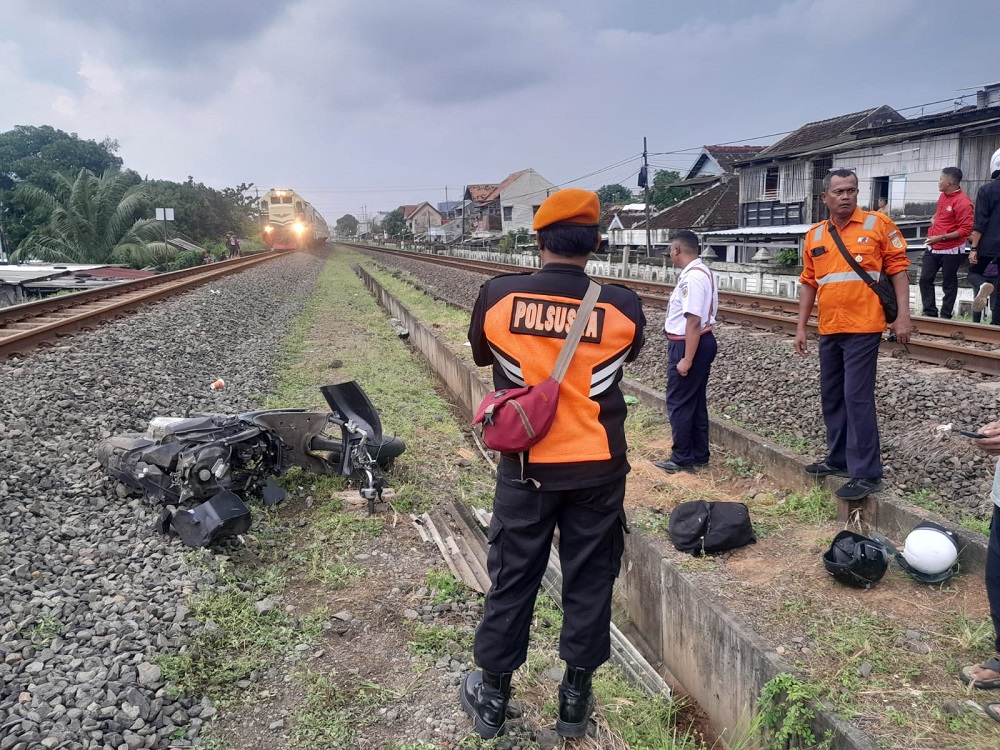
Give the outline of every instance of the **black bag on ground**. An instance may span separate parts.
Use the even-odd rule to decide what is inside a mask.
[[[681,503],[670,513],[669,532],[672,543],[679,551],[693,554],[722,552],[757,542],[748,509],[745,504],[733,502],[711,502],[700,500]]]

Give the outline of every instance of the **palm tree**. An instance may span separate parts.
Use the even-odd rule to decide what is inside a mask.
[[[18,187],[17,194],[30,206],[46,210],[49,215],[48,223],[40,226],[21,242],[10,258],[16,262],[29,259],[44,261],[92,264],[125,264],[139,268],[164,262],[175,254],[161,238],[161,230],[153,219],[136,218],[143,210],[148,197],[145,184],[132,184],[129,176],[116,170],[108,170],[99,178],[87,169],[81,169],[75,180],[63,174],[55,174],[56,188],[51,192],[24,183]]]

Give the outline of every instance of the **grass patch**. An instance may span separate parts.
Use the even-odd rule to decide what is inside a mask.
[[[322,630],[323,612],[315,612],[301,618],[292,618],[279,607],[259,612],[257,606],[262,594],[234,576],[220,577],[213,592],[191,600],[192,615],[204,624],[192,647],[182,654],[161,654],[154,659],[171,685],[171,691],[176,694],[186,693],[221,698],[242,690],[236,683],[248,679],[280,655],[291,653],[295,645],[312,642]]]
[[[976,532],[988,538],[991,532],[991,525],[989,520],[985,519],[966,517],[960,519],[959,524],[962,527]]]
[[[630,524],[637,529],[649,533],[661,535],[669,535],[669,514],[654,508],[650,510],[643,510],[637,513],[634,517],[630,519]]]
[[[593,685],[596,702],[602,707],[603,717],[610,731],[630,748],[648,748],[652,750],[697,750],[701,746],[689,731],[680,729],[676,723],[677,713],[681,704],[674,700],[649,696],[626,682],[611,670],[602,670],[594,676]],[[554,704],[553,718],[559,707]]]
[[[53,614],[44,614],[36,620],[34,624],[25,633],[26,637],[30,640],[36,649],[45,648],[51,641],[55,637],[60,633],[63,627],[62,623]]]
[[[373,723],[377,718],[377,709],[393,698],[392,693],[373,682],[356,678],[342,685],[337,683],[336,674],[321,674],[313,672],[306,672],[295,676],[302,682],[306,692],[306,707],[291,715],[291,746],[305,750],[326,750],[330,748],[345,748],[353,746],[357,728]]]
[[[836,506],[835,502],[829,493],[818,486],[814,486],[804,493],[791,493],[782,497],[774,497],[771,502],[763,503],[757,503],[754,510],[763,515],[776,519],[789,519],[812,525],[819,525],[836,518]]]
[[[724,460],[726,466],[734,477],[747,478],[751,478],[759,475],[760,471],[757,467],[741,457],[729,457]]]
[[[461,631],[456,628],[418,623],[414,627],[413,633],[408,644],[409,650],[415,655],[433,660],[471,650],[473,643],[473,633],[466,631]]]
[[[432,601],[435,605],[463,599],[468,589],[461,581],[457,579],[449,572],[437,570],[432,570],[427,572],[426,581],[431,593]]]
[[[934,511],[938,510],[940,506],[937,500],[938,495],[935,491],[928,488],[924,488],[916,491],[909,495],[907,499],[910,503],[923,508]]]

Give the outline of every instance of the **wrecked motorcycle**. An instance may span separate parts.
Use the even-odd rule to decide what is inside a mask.
[[[188,546],[206,546],[219,538],[245,533],[250,527],[250,511],[239,495],[259,495],[268,508],[283,501],[287,493],[272,479],[295,465],[321,475],[341,475],[355,480],[371,514],[386,485],[383,473],[406,447],[400,438],[383,436],[380,417],[366,394],[355,381],[319,388],[330,408],[330,413],[297,409],[276,409],[253,411],[235,415],[207,414],[184,418],[162,417],[152,419],[145,433],[114,436],[98,444],[98,460],[112,477],[144,494],[148,501],[165,506],[180,506],[196,500],[202,504],[191,509],[167,510],[160,519],[160,530],[167,534],[172,528]]]

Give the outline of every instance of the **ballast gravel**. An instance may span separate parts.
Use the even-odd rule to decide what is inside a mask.
[[[882,357],[879,362],[876,401],[887,490],[921,504],[935,503],[939,512],[957,522],[965,518],[988,519],[993,509],[989,496],[995,462],[972,446],[969,440],[956,434],[958,429],[973,429],[998,419],[1000,379],[905,360]],[[825,431],[820,407],[818,341],[809,341],[809,355],[803,359],[793,353],[791,336],[724,324],[716,328],[719,349],[708,385],[708,406],[714,415],[754,431],[766,439],[802,453],[804,463],[825,458]],[[426,290],[454,304],[471,310],[484,276],[413,259],[377,253],[378,261],[421,279]],[[625,376],[660,390],[666,387],[666,341],[663,335],[664,311],[647,307],[646,345],[636,362],[627,365]],[[939,429],[951,424],[952,430]]]
[[[229,277],[26,357],[0,362],[0,750],[47,748],[129,750],[192,745],[216,710],[208,701],[171,696],[154,657],[179,653],[199,626],[183,604],[189,595],[212,585],[212,576],[186,567],[176,547],[153,529],[160,510],[125,494],[96,464],[94,449],[100,439],[122,432],[143,430],[151,417],[203,411],[239,412],[253,407],[246,394],[268,394],[273,382],[272,366],[290,322],[302,309],[324,262],[319,257],[297,253]],[[221,377],[230,387],[215,392],[208,386]]]

